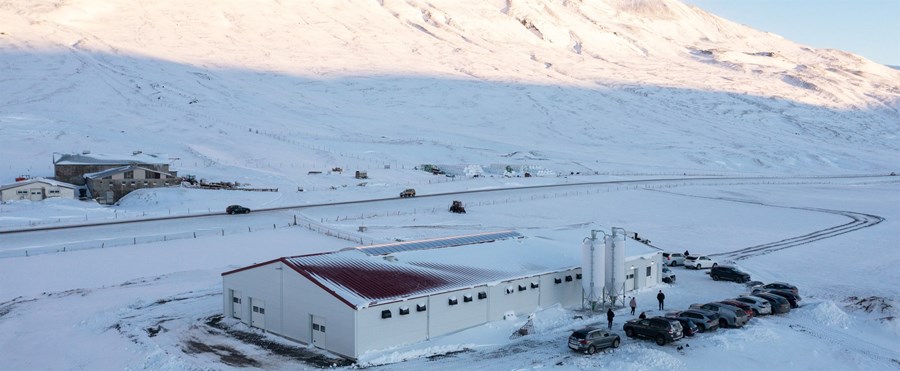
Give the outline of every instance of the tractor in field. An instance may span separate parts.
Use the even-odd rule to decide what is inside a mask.
[[[454,200],[451,205],[449,209],[450,212],[457,213],[466,213],[466,211],[464,207],[462,202]]]

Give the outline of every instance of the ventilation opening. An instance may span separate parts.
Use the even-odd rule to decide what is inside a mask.
[[[392,316],[392,314],[390,310],[383,310],[381,313],[381,318],[385,319],[393,317]]]
[[[524,291],[528,288],[524,285],[518,285],[518,291]]]
[[[538,288],[539,287],[539,283],[535,282],[532,282],[530,285],[532,289]]]
[[[417,304],[417,312],[421,312],[426,311],[426,305],[424,304]]]
[[[400,307],[399,310],[399,314],[402,315],[407,315],[411,312],[410,311],[409,307]]]
[[[449,305],[457,305],[458,303],[458,299],[455,297],[450,297],[448,301],[449,303]]]
[[[571,282],[573,279],[571,275],[567,275],[566,277],[565,275],[565,281],[567,282]]]
[[[471,294],[467,294],[465,295],[464,296],[464,302],[469,302],[473,301],[473,296]]]
[[[582,279],[582,275],[583,274],[580,273],[576,274],[576,279]]]
[[[516,291],[514,289],[512,286],[508,286],[506,289],[506,292],[507,294],[511,294]]]
[[[488,298],[487,297],[487,293],[485,292],[479,292],[478,294],[478,298],[479,300]]]
[[[558,284],[562,283],[562,279],[560,278],[554,278],[554,283],[556,284]]]

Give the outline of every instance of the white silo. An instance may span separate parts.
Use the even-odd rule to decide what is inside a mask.
[[[613,227],[611,236],[607,236],[606,241],[606,279],[605,283],[607,295],[611,297],[624,293],[624,286],[626,274],[625,269],[625,229]]]
[[[591,238],[584,238],[582,250],[582,283],[585,300],[592,303],[597,301],[601,301],[603,297],[603,291],[605,283],[605,248],[602,240],[597,240],[597,231],[592,231]]]

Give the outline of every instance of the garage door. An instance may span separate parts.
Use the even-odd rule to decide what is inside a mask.
[[[312,330],[312,344],[317,347],[324,348],[326,345],[326,321],[324,317],[316,316],[311,314]]]
[[[232,310],[232,316],[237,319],[240,319],[242,315],[242,310],[241,312],[242,307],[241,303],[242,299],[241,292],[236,290],[231,290]]]
[[[251,298],[251,306],[252,310],[251,317],[251,326],[263,329],[265,329],[265,302],[259,299]]]

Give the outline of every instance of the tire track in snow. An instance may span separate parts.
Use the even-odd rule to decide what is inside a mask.
[[[724,253],[708,254],[712,257],[722,257],[727,259],[742,260],[771,253],[777,251],[799,246],[826,239],[874,226],[884,221],[884,218],[876,215],[847,211],[808,207],[774,205],[761,202],[721,197],[714,197],[691,195],[668,191],[654,190],[654,191],[683,196],[724,201],[750,204],[769,207],[791,209],[839,215],[852,219],[850,222],[818,230],[802,235],[771,242],[738,249]]]

